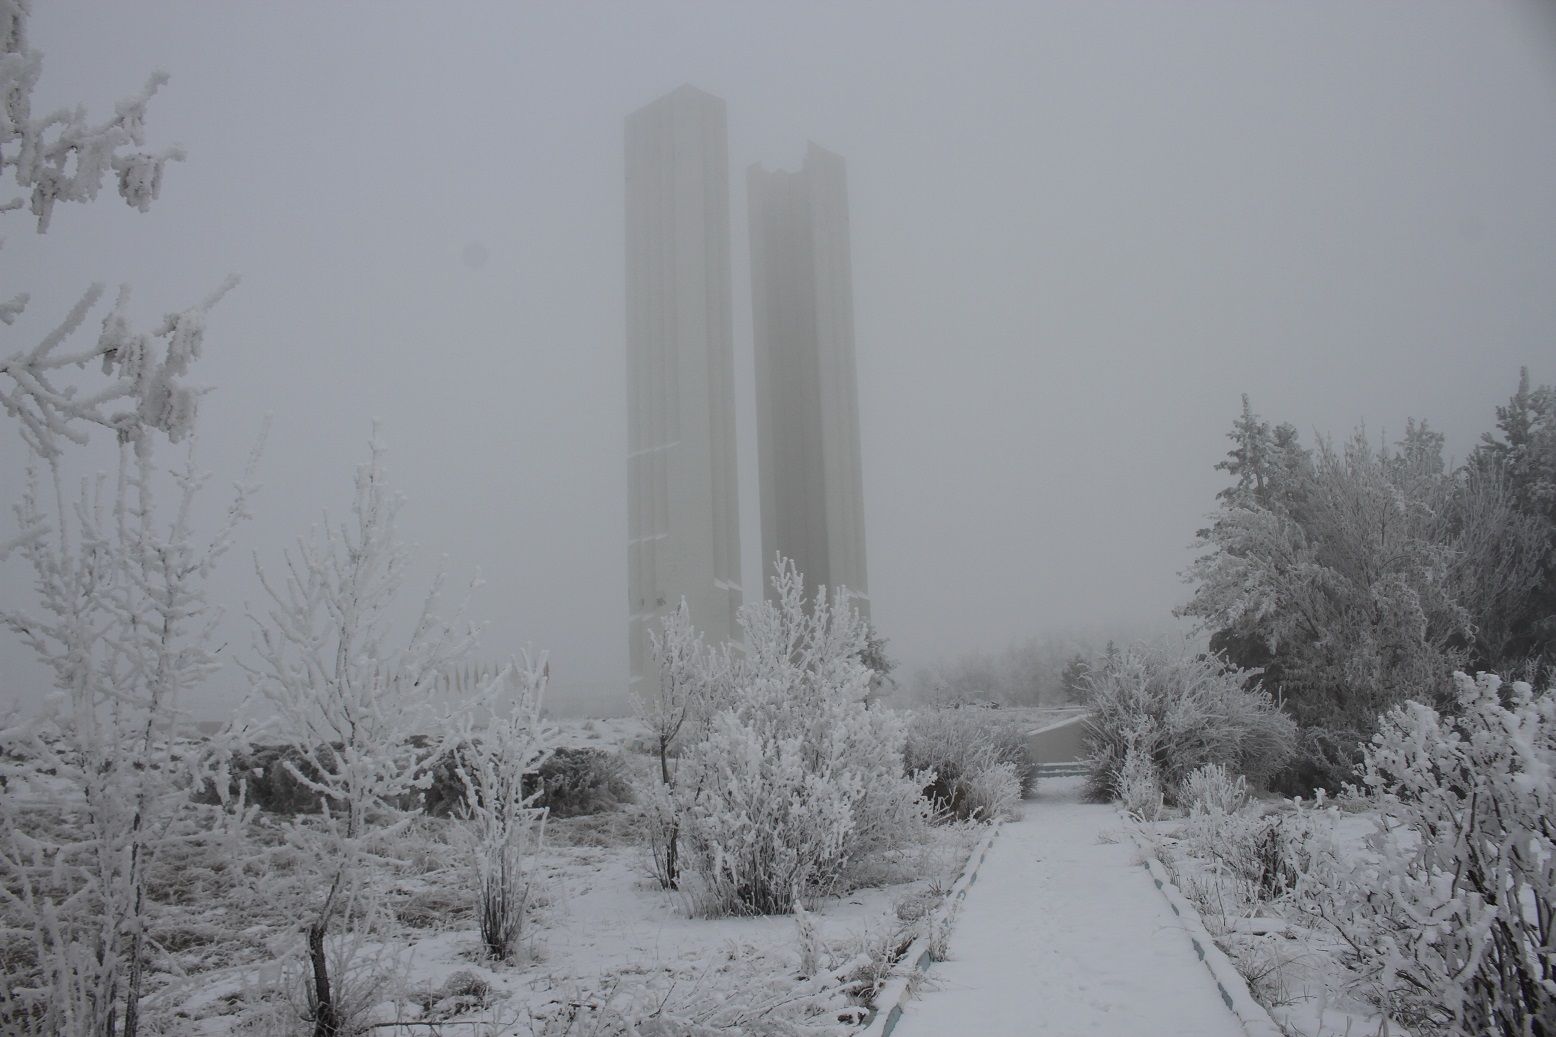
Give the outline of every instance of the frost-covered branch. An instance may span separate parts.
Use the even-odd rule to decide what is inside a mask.
[[[30,449],[47,460],[58,456],[67,443],[84,443],[88,427],[101,425],[127,437],[143,426],[159,430],[176,443],[190,433],[200,390],[185,384],[189,363],[200,355],[207,312],[237,281],[231,277],[199,304],[167,317],[149,332],[135,332],[128,319],[128,287],[122,289],[94,344],[83,348],[65,349],[103,295],[103,285],[93,284],[54,329],[29,347],[0,346],[0,409],[17,419]],[[120,102],[110,120],[89,124],[83,109],[65,109],[35,118],[30,102],[42,69],[42,55],[26,45],[29,0],[0,0],[0,177],[11,176],[29,195],[28,205],[40,234],[47,232],[56,202],[92,202],[109,172],[117,177],[120,194],[129,205],[145,212],[158,195],[166,161],[183,158],[182,148],[144,151],[144,123],[147,104],[168,76],[155,72],[141,92]],[[28,293],[19,292],[0,304],[0,323],[12,326],[28,303]],[[73,373],[99,360],[107,382],[92,389],[80,384]],[[0,542],[0,557],[33,531],[25,529],[9,543]],[[0,212],[17,211],[25,204],[20,196],[0,206]]]
[[[91,286],[61,324],[31,349],[0,357],[0,406],[17,421],[30,450],[44,459],[58,458],[67,443],[85,444],[88,427],[95,425],[115,430],[123,439],[143,428],[161,431],[174,443],[183,440],[194,426],[201,389],[186,384],[190,365],[202,352],[208,313],[239,280],[233,275],[197,305],[166,317],[149,332],[135,332],[128,317],[129,287],[122,287],[94,345],[72,352],[61,348],[79,329],[103,293],[102,285]],[[99,362],[107,382],[92,392],[61,378],[91,362]]]
[[[155,152],[143,150],[145,112],[150,99],[168,79],[166,72],[154,72],[140,92],[117,103],[114,116],[98,124],[89,123],[84,107],[63,108],[39,117],[32,114],[31,97],[42,70],[42,54],[27,45],[26,26],[31,6],[30,0],[0,0],[0,132],[0,174],[11,174],[29,198],[16,197],[0,205],[0,212],[18,210],[25,204],[37,223],[37,233],[47,233],[56,202],[88,202],[95,200],[106,176],[114,174],[121,198],[143,213],[159,195],[165,163],[186,157],[182,148],[174,145]]]

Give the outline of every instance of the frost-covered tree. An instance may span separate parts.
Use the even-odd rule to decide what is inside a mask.
[[[28,955],[7,956],[0,1013],[25,1030],[98,1036],[135,1033],[147,959],[148,872],[174,820],[189,810],[188,793],[177,786],[171,743],[192,691],[218,668],[210,636],[218,614],[207,602],[206,584],[245,512],[251,481],[240,486],[226,519],[208,540],[196,536],[191,509],[204,479],[191,458],[171,474],[158,467],[153,432],[141,428],[120,444],[117,476],[88,482],[72,502],[56,464],[46,484],[36,468],[16,510],[23,527],[48,528],[16,549],[31,568],[39,607],[0,611],[0,624],[22,638],[54,674],[48,722],[12,729],[0,743],[4,757],[30,759],[28,766],[7,766],[5,795],[0,797],[0,915],[33,937]],[[76,831],[44,836],[43,816],[63,813]],[[158,508],[160,482],[170,482],[179,494],[172,516]]]
[[[1302,497],[1302,482],[1311,462],[1310,453],[1300,446],[1296,428],[1288,423],[1272,427],[1252,410],[1249,396],[1242,396],[1242,412],[1228,436],[1235,445],[1226,458],[1214,466],[1231,474],[1237,483],[1217,493],[1220,499],[1268,506],[1274,502],[1290,503]]]
[[[1470,617],[1472,630],[1462,647],[1467,661],[1476,671],[1499,671],[1536,678],[1556,661],[1556,638],[1543,635],[1540,617],[1552,599],[1547,571],[1551,571],[1553,526],[1521,508],[1508,473],[1498,466],[1472,462],[1457,472],[1455,490],[1445,509],[1445,531],[1452,546],[1451,595]],[[1556,634],[1555,617],[1549,627]]]
[[[1262,670],[1262,682],[1280,697],[1304,729],[1305,762],[1287,783],[1295,789],[1343,781],[1383,710],[1434,687],[1441,702],[1451,695],[1447,678],[1474,644],[1476,624],[1463,592],[1480,578],[1465,562],[1472,556],[1464,529],[1454,529],[1454,504],[1463,497],[1460,481],[1443,463],[1441,435],[1413,422],[1393,452],[1374,446],[1361,431],[1339,446],[1324,438],[1310,454],[1272,437],[1261,454],[1247,445],[1261,425],[1246,412],[1230,436],[1238,445],[1225,467],[1240,479],[1200,538],[1206,549],[1184,575],[1197,585],[1193,598],[1177,614],[1198,619],[1213,649],[1241,667]],[[1245,454],[1259,458],[1268,475],[1253,480]]]
[[[791,562],[780,559],[773,581],[777,599],[744,606],[739,617],[747,655],[729,699],[711,715],[706,736],[682,753],[678,783],[692,791],[679,817],[687,867],[699,876],[707,893],[709,909],[722,912],[788,913],[797,900],[811,900],[843,889],[858,863],[901,842],[924,817],[923,783],[903,774],[904,724],[893,712],[866,707],[873,672],[859,660],[866,643],[866,627],[842,588],[830,599],[824,588],[809,602],[804,597],[804,579]]]
[[[1531,387],[1527,370],[1523,369],[1517,390],[1507,405],[1497,408],[1497,433],[1487,433],[1470,459],[1470,467],[1484,473],[1495,473],[1511,504],[1511,510],[1533,530],[1540,543],[1536,579],[1525,593],[1500,596],[1495,627],[1507,637],[1502,660],[1480,660],[1489,668],[1501,668],[1505,674],[1512,667],[1547,676],[1556,666],[1556,386]]]
[[[1084,654],[1077,652],[1068,661],[1061,676],[1061,685],[1063,689],[1065,703],[1084,703],[1090,695],[1089,681],[1093,670],[1093,664]]]
[[[659,682],[656,694],[650,697],[634,696],[634,708],[649,730],[658,760],[663,784],[671,784],[672,756],[683,731],[694,738],[706,724],[711,711],[738,669],[727,645],[718,647],[706,646],[691,621],[688,607],[683,597],[677,610],[662,619],[662,632],[650,631],[650,648],[657,665]]]
[[[679,811],[673,759],[681,745],[701,739],[715,705],[725,695],[738,669],[728,646],[707,647],[691,622],[688,606],[683,597],[676,611],[662,618],[662,632],[650,631],[651,650],[657,666],[658,688],[651,696],[633,695],[634,710],[648,729],[659,762],[660,784],[644,796],[646,835],[655,873],[663,889],[677,888],[679,877]]]
[[[542,727],[541,711],[547,679],[545,653],[532,659],[527,650],[496,677],[481,697],[491,701],[490,719],[478,733],[467,726],[455,753],[455,770],[465,793],[458,813],[476,887],[478,924],[483,944],[493,960],[507,960],[519,945],[530,904],[534,854],[542,839],[546,810],[533,806],[542,791],[538,783],[526,794],[525,777],[535,774],[549,756],[548,738],[555,733]]]
[[[217,667],[209,636],[216,617],[204,591],[214,566],[230,545],[253,484],[247,476],[225,520],[208,539],[196,534],[192,507],[205,478],[189,457],[170,471],[157,457],[159,440],[193,440],[198,392],[184,382],[191,364],[201,354],[208,311],[233,280],[200,304],[168,317],[151,332],[135,332],[127,321],[127,288],[91,346],[67,347],[104,291],[93,285],[58,326],[28,347],[0,346],[0,402],[30,456],[28,483],[13,508],[20,527],[0,536],[0,561],[16,557],[30,569],[37,605],[0,612],[0,623],[30,645],[54,676],[46,718],[10,725],[0,735],[0,916],[9,935],[0,967],[0,1028],[8,1032],[135,1037],[150,959],[148,872],[190,803],[174,786],[176,759],[168,747],[187,694]],[[166,76],[156,74],[142,93],[121,103],[108,121],[91,125],[79,108],[34,117],[30,102],[42,68],[41,55],[27,46],[27,2],[0,0],[0,170],[30,195],[0,205],[0,213],[29,207],[39,233],[46,232],[57,201],[90,202],[109,173],[117,175],[121,197],[143,212],[157,195],[164,163],[180,153],[142,151],[145,105]],[[75,487],[66,463],[94,426],[117,434],[116,470]],[[25,291],[0,304],[0,323],[14,326],[28,302]],[[101,362],[102,382],[77,373],[91,362]]]
[[[310,1004],[316,1037],[333,1037],[343,1029],[331,984],[326,939],[337,919],[350,926],[368,910],[361,886],[364,861],[378,853],[411,819],[402,801],[426,780],[425,760],[443,755],[454,745],[456,731],[450,711],[433,693],[439,676],[462,660],[475,645],[475,631],[460,608],[449,622],[436,616],[443,577],[433,583],[409,636],[395,638],[394,608],[410,552],[396,537],[396,518],[403,501],[387,487],[383,446],[375,430],[369,463],[358,468],[351,521],[329,524],[288,551],[283,579],[276,581],[255,563],[271,604],[263,615],[253,613],[258,664],[250,667],[252,700],[275,716],[275,736],[296,754],[286,765],[293,778],[322,798],[322,816],[296,819],[288,832],[314,867],[317,893],[304,926],[311,972]],[[432,739],[432,752],[418,751],[412,739]]]
[[[865,645],[860,655],[860,660],[872,673],[871,695],[877,697],[886,694],[888,688],[894,688],[898,682],[890,675],[897,669],[897,663],[887,655],[886,648],[890,640],[883,635],[871,624],[866,623]]]

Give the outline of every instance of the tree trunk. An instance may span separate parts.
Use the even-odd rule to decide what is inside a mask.
[[[129,968],[124,1018],[123,1037],[138,1037],[138,1003],[141,996],[144,968],[146,907],[142,832],[144,813],[144,803],[140,803],[133,820],[130,878],[134,892],[134,903],[132,917],[133,933],[130,941]]]
[[[325,926],[322,922],[311,925],[308,932],[308,946],[313,975],[315,1010],[314,1037],[337,1037],[339,1026],[331,994],[324,943]]]
[[[138,1002],[141,995],[143,971],[143,937],[138,931],[131,942],[131,952],[124,1017],[123,1037],[136,1037],[138,1026]]]
[[[678,825],[670,828],[665,849],[665,876],[670,890],[678,889]],[[659,754],[662,782],[667,787],[672,784],[668,763],[668,751],[669,739],[661,737],[659,743]]]

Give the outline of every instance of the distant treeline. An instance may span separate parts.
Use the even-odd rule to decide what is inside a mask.
[[[946,705],[979,701],[1009,706],[1058,705],[1081,701],[1085,696],[1084,677],[1130,638],[1117,631],[1118,636],[1070,634],[1037,635],[997,651],[968,652],[956,658],[929,664],[915,671],[904,689],[916,701]]]

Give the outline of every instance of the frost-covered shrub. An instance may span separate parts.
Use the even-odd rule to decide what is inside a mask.
[[[865,706],[872,674],[858,659],[865,644],[865,626],[843,592],[829,600],[824,591],[807,603],[802,577],[790,563],[781,563],[773,582],[779,601],[747,605],[739,615],[747,646],[746,668],[727,703],[710,717],[706,738],[683,749],[676,785],[685,862],[702,880],[710,911],[737,913],[788,913],[796,899],[814,899],[840,890],[859,861],[903,841],[925,813],[918,785],[903,773],[904,724],[894,713]]]
[[[1135,647],[1116,658],[1091,679],[1092,711],[1087,727],[1090,752],[1089,792],[1098,799],[1118,798],[1123,766],[1131,744],[1153,762],[1162,795],[1175,799],[1184,777],[1206,763],[1219,763],[1244,776],[1256,788],[1287,761],[1294,750],[1296,727],[1265,692],[1243,690],[1249,674],[1212,656],[1186,656],[1163,649]]]
[[[1506,1036],[1556,1033],[1556,836],[1556,699],[1549,690],[1537,695],[1522,681],[1504,688],[1495,674],[1471,678],[1457,673],[1459,716],[1442,716],[1430,707],[1410,701],[1388,713],[1366,751],[1361,791],[1377,813],[1376,854],[1336,868],[1338,881],[1324,881],[1315,887],[1313,905],[1344,938],[1379,1007],[1421,1033],[1492,1033]]]
[[[716,715],[712,732],[684,764],[701,789],[688,812],[681,815],[688,862],[709,887],[709,910],[720,912],[783,913],[799,897],[825,897],[841,888],[846,876],[856,804],[864,798],[865,778],[808,753],[804,738],[755,730],[733,711]],[[813,759],[821,766],[814,771],[809,764]]]
[[[1221,763],[1207,763],[1196,769],[1183,779],[1178,795],[1178,803],[1189,810],[1190,814],[1227,815],[1240,811],[1248,802],[1247,780],[1241,775],[1234,775]]]
[[[1187,848],[1192,855],[1207,859],[1223,859],[1228,847],[1239,843],[1238,835],[1257,814],[1249,810],[1245,779],[1240,775],[1233,779],[1221,764],[1207,764],[1197,769],[1184,779],[1178,793],[1178,801],[1189,814],[1183,830]]]
[[[1153,821],[1159,819],[1163,810],[1165,801],[1160,775],[1150,754],[1142,749],[1131,739],[1127,746],[1117,780],[1117,795],[1122,808],[1126,813],[1144,820]]]
[[[266,812],[284,815],[314,814],[321,812],[323,797],[307,785],[297,772],[317,781],[320,773],[311,767],[305,754],[291,746],[262,744],[232,751],[224,769],[228,799],[235,800],[242,794],[246,803]],[[212,776],[208,776],[193,796],[197,802],[216,806],[223,801]],[[330,746],[319,746],[314,754],[327,757],[331,752]]]
[[[629,769],[619,752],[587,747],[562,747],[554,750],[527,781],[534,786],[535,806],[547,809],[552,817],[569,817],[601,813],[633,800],[634,792]]]
[[[1328,874],[1328,862],[1336,858],[1332,811],[1309,809],[1299,800],[1292,800],[1288,808],[1266,815],[1252,808],[1228,816],[1212,855],[1230,866],[1232,871],[1244,883],[1243,902],[1253,905],[1265,904],[1295,896],[1300,898],[1306,885],[1317,876]]]
[[[1008,736],[1011,725],[988,715],[989,711],[974,709],[944,709],[919,712],[909,720],[904,755],[906,772],[933,774],[933,779],[923,791],[938,816],[948,820],[981,819],[1015,816],[1032,769],[1024,738]]]
[[[479,932],[489,957],[505,961],[518,946],[530,901],[533,853],[540,846],[546,812],[535,804],[540,791],[527,791],[526,779],[547,762],[547,732],[541,728],[540,710],[546,682],[545,657],[532,661],[526,652],[522,664],[516,661],[499,676],[512,692],[510,701],[492,715],[484,730],[466,738],[464,751],[456,755],[455,769],[465,792],[457,812],[462,821],[460,832],[475,884]]]
[[[1233,775],[1221,764],[1207,764],[1193,771],[1180,785],[1178,799],[1189,815],[1184,831],[1191,854],[1226,864],[1228,874],[1239,882],[1242,903],[1249,906],[1269,903],[1291,893],[1312,864],[1314,854],[1327,845],[1328,827],[1295,802],[1295,810],[1265,815],[1249,799],[1245,778]]]

